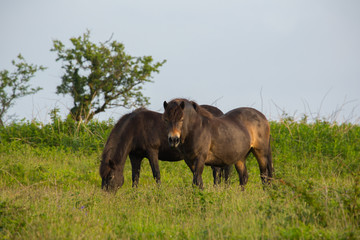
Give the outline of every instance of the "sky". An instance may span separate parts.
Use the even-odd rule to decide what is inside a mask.
[[[38,120],[44,122],[50,121],[49,112],[57,107],[64,118],[73,105],[70,96],[56,95],[56,86],[60,85],[63,72],[60,62],[56,62],[56,53],[50,51],[56,39],[62,41],[67,47],[71,47],[70,38],[81,36],[87,29],[91,31],[91,41],[95,43],[104,42],[110,38],[124,44],[126,52],[133,56],[152,55],[155,61],[168,60],[153,77],[153,83],[145,83],[143,94],[150,98],[149,110],[163,112],[163,102],[178,97],[188,98],[202,104],[213,104],[225,112],[238,107],[252,107],[262,111],[270,120],[277,120],[285,113],[299,121],[305,113],[311,121],[318,118],[330,121],[360,123],[360,0],[275,0],[200,0],[196,1],[144,0],[64,0],[60,1],[42,0],[1,0],[0,5],[0,69],[14,70],[10,62],[21,52],[28,63],[46,66],[46,71],[37,73],[31,81],[32,86],[40,86],[44,89],[36,94],[18,99],[9,111],[5,120],[17,119]],[[133,109],[115,108],[95,116],[100,120],[117,119]]]

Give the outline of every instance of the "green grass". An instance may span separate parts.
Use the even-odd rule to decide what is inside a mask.
[[[0,130],[1,141],[0,148],[0,239],[267,239],[360,239],[360,126],[349,124],[338,125],[321,121],[309,123],[286,120],[271,123],[273,156],[276,179],[271,186],[264,189],[261,183],[257,162],[253,157],[248,158],[249,181],[244,191],[239,187],[237,173],[232,169],[230,186],[213,186],[211,170],[208,166],[203,175],[205,189],[200,190],[192,186],[192,175],[184,162],[171,163],[160,162],[162,185],[158,186],[153,179],[148,160],[143,160],[139,186],[135,189],[131,187],[131,168],[128,160],[125,167],[125,185],[115,194],[109,194],[100,189],[101,181],[98,172],[102,147],[112,126],[112,122],[102,123],[94,122],[87,126],[69,127],[62,123],[44,125],[40,123],[15,123]]]

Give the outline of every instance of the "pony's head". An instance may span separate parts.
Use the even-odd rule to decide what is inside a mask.
[[[181,136],[183,131],[185,111],[186,106],[190,104],[193,105],[193,106],[195,110],[198,105],[196,103],[188,101],[184,99],[176,99],[167,103],[165,100],[163,104],[165,110],[163,115],[163,119],[165,123],[167,129],[168,135],[168,141],[171,147],[178,147],[181,142]]]
[[[115,163],[113,159],[111,159],[112,153],[112,148],[108,145],[112,145],[108,143],[107,143],[101,157],[102,158],[100,166],[101,188],[107,191],[117,191],[124,183],[124,176],[121,171],[120,168],[119,164],[115,164]]]
[[[168,134],[168,141],[170,146],[173,147],[177,147],[180,143],[181,132],[183,124],[184,118],[184,113],[185,103],[186,102],[182,101],[179,103],[175,101],[170,101],[172,102],[168,103],[164,100],[164,109],[165,111],[163,115],[163,119],[167,128]]]
[[[101,161],[100,170],[100,175],[102,179],[102,189],[106,190],[107,191],[116,191],[122,186],[124,182],[124,178],[120,171],[117,170],[115,165],[113,161],[104,161],[104,157],[102,163]]]

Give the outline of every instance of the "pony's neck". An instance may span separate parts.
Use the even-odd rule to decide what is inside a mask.
[[[117,134],[114,136],[112,136],[107,145],[105,160],[110,165],[109,161],[112,161],[114,166],[116,170],[121,171],[123,171],[127,157],[131,149],[132,135],[130,134],[126,134],[122,128],[121,134]]]
[[[115,160],[116,165],[118,169],[118,170],[123,171],[127,157],[129,154],[131,150],[131,147],[132,137],[129,136],[125,141],[123,141],[117,145],[115,152],[115,156],[114,154],[113,157]]]
[[[203,118],[192,106],[188,106],[190,107],[185,108],[186,119],[184,122],[182,133],[182,139],[183,141],[186,137],[187,136],[193,134],[194,132],[195,131],[200,128],[202,124]]]

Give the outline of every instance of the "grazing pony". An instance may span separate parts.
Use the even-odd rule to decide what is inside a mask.
[[[160,183],[160,175],[158,159],[169,161],[179,161],[185,158],[178,149],[172,148],[168,144],[166,128],[162,118],[162,114],[141,108],[121,117],[112,130],[105,145],[102,155],[102,159],[100,167],[100,175],[102,179],[102,188],[106,190],[116,190],[122,186],[124,182],[123,172],[127,156],[129,156],[132,167],[132,181],[134,187],[138,185],[140,173],[141,162],[143,158],[148,157],[155,181]],[[213,168],[214,180],[215,184],[220,182],[221,172],[221,168]],[[204,105],[203,107],[212,112],[215,116],[219,116],[223,114],[220,110],[212,106]],[[229,168],[224,168],[225,176],[226,182],[229,175]],[[194,171],[194,166],[188,166]]]
[[[248,180],[248,176],[245,161],[250,152],[254,154],[259,165],[261,178],[263,183],[269,182],[273,175],[273,167],[270,143],[270,129],[269,124],[265,116],[258,111],[252,108],[237,108],[230,111],[220,117],[214,117],[205,109],[194,102],[184,99],[174,99],[168,103],[164,101],[164,110],[163,118],[166,124],[169,144],[175,148],[179,148],[184,155],[184,159],[187,164],[194,167],[193,183],[201,188],[203,187],[202,174],[205,165],[217,166],[219,167],[234,164],[238,173],[241,187],[244,187]]]

